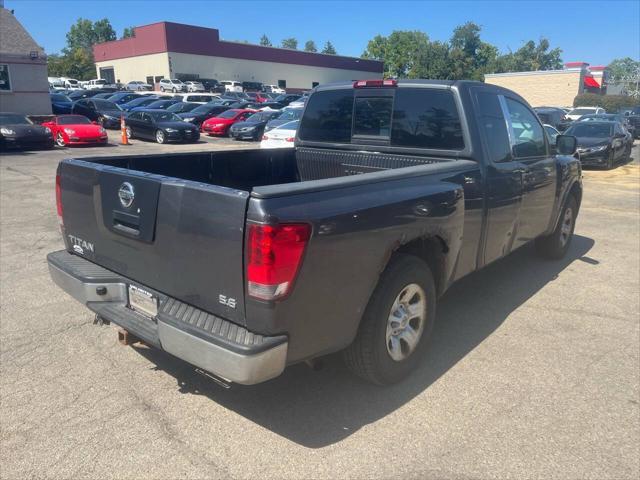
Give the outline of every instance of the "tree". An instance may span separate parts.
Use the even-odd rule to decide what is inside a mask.
[[[262,46],[272,47],[272,44],[268,37],[265,35],[267,34],[263,34],[260,39],[260,40],[259,44]]]
[[[635,98],[640,98],[640,61],[636,61],[629,57],[615,59],[607,66],[608,74],[608,84],[614,84],[621,85],[628,94]]]
[[[108,41],[116,40],[116,34],[107,18],[93,22],[89,20],[80,18],[70,29],[66,36],[67,40],[67,46],[64,51],[71,52],[79,48],[91,54],[93,45]]]
[[[321,53],[326,54],[336,55],[337,53],[333,45],[330,41],[327,41]]]
[[[309,40],[305,43],[304,50],[304,51],[309,52],[317,52],[317,50],[315,42],[313,40]]]
[[[95,67],[93,57],[82,48],[77,48],[71,51],[67,50],[64,55],[55,54],[49,55],[47,59],[48,65],[48,74],[55,77],[66,76],[80,80],[87,80],[95,77]]]
[[[287,38],[282,40],[281,47],[284,48],[296,50],[298,46],[298,40],[292,37],[291,38]]]
[[[123,31],[122,38],[121,36],[122,39],[127,38],[135,37],[134,27],[125,27]]]
[[[416,66],[412,73],[415,78],[442,79],[443,80],[452,79],[452,73],[450,54],[450,48],[448,44],[442,42],[436,41],[429,43],[428,47],[420,51],[416,60]]]
[[[362,57],[383,61],[385,66],[384,77],[390,78],[414,77],[416,73],[411,71],[416,67],[417,60],[420,53],[428,47],[429,43],[428,37],[425,33],[418,31],[394,31],[387,37],[378,35],[368,43],[366,50],[363,52]]]
[[[496,73],[507,72],[547,70],[562,69],[561,49],[557,48],[549,50],[550,46],[549,41],[545,38],[541,38],[537,44],[532,40],[527,42],[515,52],[511,52],[500,56],[495,59],[491,71]]]

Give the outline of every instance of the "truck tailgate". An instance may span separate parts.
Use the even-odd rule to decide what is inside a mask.
[[[240,324],[245,324],[244,314],[243,247],[245,218],[249,192],[77,160],[64,160],[59,167],[65,243],[68,250],[120,274],[158,291]]]

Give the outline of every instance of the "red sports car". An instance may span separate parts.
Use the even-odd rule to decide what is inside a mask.
[[[260,92],[245,92],[247,96],[248,96],[253,100],[259,103],[263,103],[269,101],[271,101],[271,99]]]
[[[251,115],[256,112],[256,110],[248,109],[231,109],[219,114],[218,116],[207,119],[202,124],[201,131],[209,136],[216,135],[221,136],[228,135],[229,129],[234,123],[246,120]]]
[[[108,138],[106,130],[95,122],[91,122],[87,117],[80,115],[60,115],[54,117],[51,121],[43,123],[42,125],[51,129],[55,141],[59,146],[78,145],[105,144]]]

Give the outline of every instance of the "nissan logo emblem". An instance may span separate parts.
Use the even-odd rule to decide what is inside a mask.
[[[118,196],[121,203],[123,207],[128,208],[132,205],[135,197],[134,188],[129,182],[123,182],[118,191]]]

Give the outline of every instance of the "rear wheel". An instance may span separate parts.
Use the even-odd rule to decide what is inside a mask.
[[[614,151],[613,148],[607,160],[607,164],[606,166],[607,170],[610,170],[614,168]]]
[[[370,382],[381,385],[393,384],[403,379],[415,369],[424,351],[434,323],[436,302],[435,284],[429,267],[419,258],[407,255],[396,255],[383,274],[372,296],[363,316],[356,339],[344,352],[345,363],[352,372]]]
[[[174,86],[174,88],[172,88],[172,92],[175,93],[177,92],[177,90]]]
[[[165,133],[161,130],[157,130],[156,133],[156,139],[157,143],[162,144],[166,143],[166,138]]]
[[[161,92],[165,92],[165,90],[163,86],[160,86],[160,90]]]
[[[565,203],[557,226],[553,233],[547,236],[536,239],[535,244],[538,253],[544,257],[551,259],[560,259],[565,255],[570,245],[573,236],[578,209],[577,201],[575,195],[570,195]]]
[[[61,147],[65,147],[66,145],[63,135],[60,133],[59,132],[56,136],[56,144]]]
[[[132,131],[130,126],[126,126],[125,128],[125,132],[127,137],[127,139],[131,140],[133,137]]]

